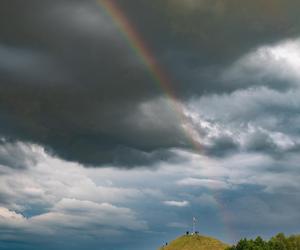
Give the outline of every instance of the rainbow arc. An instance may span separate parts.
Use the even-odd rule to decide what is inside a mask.
[[[123,35],[127,42],[129,46],[140,59],[149,71],[153,79],[153,82],[159,87],[170,102],[173,110],[180,121],[183,130],[187,138],[195,149],[199,152],[201,149],[201,144],[198,139],[197,133],[193,126],[187,117],[183,106],[176,94],[169,76],[165,72],[145,42],[136,30],[134,26],[119,7],[115,0],[98,0],[99,4],[103,7]]]
[[[187,138],[191,145],[198,153],[202,152],[202,146],[199,140],[198,134],[193,125],[187,116],[183,105],[177,96],[169,76],[166,73],[156,59],[154,55],[148,47],[146,43],[139,34],[133,25],[118,5],[116,0],[96,0],[111,18],[114,23],[127,41],[128,45],[139,58],[149,71],[153,79],[153,82],[161,89],[163,93],[168,99],[181,124],[183,130]],[[218,204],[219,209],[222,215],[224,226],[227,228],[230,235],[234,235],[234,232],[230,232],[230,228],[227,224],[227,218],[229,218],[227,211],[218,197],[219,195],[216,191],[211,195],[213,195]]]

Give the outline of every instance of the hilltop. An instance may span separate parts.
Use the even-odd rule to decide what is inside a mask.
[[[159,248],[159,250],[223,250],[230,246],[218,240],[211,237],[204,236],[196,234],[193,235],[185,235],[180,237],[176,239],[171,242],[166,246]]]

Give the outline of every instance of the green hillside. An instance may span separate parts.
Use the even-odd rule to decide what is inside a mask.
[[[185,235],[178,238],[171,242],[166,246],[161,247],[159,250],[223,250],[227,248],[229,246],[216,239],[209,237],[198,235]]]

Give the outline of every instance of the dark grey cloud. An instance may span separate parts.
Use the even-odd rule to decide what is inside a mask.
[[[157,86],[153,77],[138,55],[132,49],[125,37],[103,7],[100,1],[41,1],[31,0],[25,2],[15,0],[1,2],[0,32],[0,117],[1,121],[0,134],[10,140],[34,142],[43,145],[50,151],[66,159],[92,165],[100,165],[105,163],[117,165],[139,165],[142,161],[149,164],[168,157],[167,149],[175,147],[191,147],[174,108],[166,100],[164,91]],[[267,85],[271,88],[278,88],[279,84],[273,84],[273,81],[241,81],[233,74],[223,75],[228,65],[258,46],[298,35],[297,11],[299,3],[295,1],[284,2],[280,0],[266,3],[259,1],[229,1],[170,1],[115,1],[129,19],[139,34],[147,43],[160,64],[171,77],[174,91],[182,101],[208,93],[217,93],[228,92],[255,85]]]
[[[12,22],[2,31],[1,64],[1,117],[3,121],[1,125],[1,134],[10,139],[22,140],[36,142],[44,145],[55,153],[67,159],[94,165],[105,163],[135,165],[133,158],[151,163],[151,156],[155,161],[154,150],[186,143],[176,117],[167,103],[153,101],[154,110],[146,103],[151,99],[158,98],[161,93],[148,71],[126,42],[124,36],[120,34],[113,21],[96,2],[91,1],[83,3],[79,1],[40,2],[31,0],[23,10],[15,1],[3,4],[1,18]],[[155,108],[160,112],[155,114]]]
[[[267,84],[273,88],[282,88],[282,84],[273,81],[267,82],[250,82],[227,79],[219,79],[225,65],[230,64],[244,54],[264,44],[270,44],[286,38],[297,37],[299,33],[298,11],[299,3],[295,1],[288,1],[278,0],[270,2],[265,2],[260,0],[250,1],[212,1],[206,0],[202,1],[192,0],[187,1],[169,0],[167,1],[143,1],[126,3],[122,1],[119,2],[128,12],[141,33],[150,42],[164,64],[179,83],[176,87],[181,94],[194,95],[213,92],[228,92],[247,86]],[[149,11],[136,11],[145,9]],[[161,35],[157,36],[158,30]],[[150,13],[159,13],[154,15]]]
[[[296,9],[300,4],[296,1],[288,1],[278,0],[270,2],[264,2],[260,0],[241,2],[237,0],[231,1],[210,1],[206,0],[202,1],[192,0],[186,1],[169,0],[165,1],[130,1],[129,3],[125,1],[117,1],[127,12],[135,22],[134,23],[149,41],[159,44],[162,49],[164,45],[163,41],[168,41],[170,50],[178,45],[178,54],[187,55],[194,55],[194,61],[191,59],[191,65],[198,65],[201,60],[206,65],[211,63],[215,64],[219,64],[225,61],[236,59],[247,50],[265,43],[271,43],[284,37],[290,37],[298,35],[299,29],[298,13]],[[152,35],[156,30],[167,31],[160,36]],[[182,48],[186,49],[184,54]]]

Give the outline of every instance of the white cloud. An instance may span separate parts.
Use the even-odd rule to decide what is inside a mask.
[[[300,75],[299,69],[300,65],[300,39],[293,40],[289,40],[280,42],[275,45],[259,47],[259,48],[255,50],[244,56],[234,63],[229,69],[224,72],[223,77],[222,75],[223,80],[236,82],[255,81],[263,82],[271,79],[284,80],[292,81],[294,84],[299,85]],[[282,84],[287,84],[283,82]]]
[[[4,138],[0,139],[0,166],[3,166],[0,170],[4,175],[5,172],[9,172],[9,169],[5,169],[4,170],[5,166],[9,166],[10,168],[23,169],[27,168],[29,166],[35,165],[37,162],[39,157],[41,157],[42,153],[43,152],[37,152],[42,150],[41,148],[36,145],[32,144],[28,144],[20,142],[14,142],[16,143],[9,142],[8,143]],[[28,154],[28,152],[33,152],[33,154]]]
[[[300,145],[300,137],[295,125],[299,122],[300,118],[298,111],[300,107],[300,88],[293,89],[282,92],[264,87],[255,88],[240,90],[230,94],[214,95],[202,97],[196,100],[191,101],[188,108],[192,122],[198,129],[204,149],[209,148],[217,143],[219,139],[228,138],[237,146],[234,153],[243,152],[248,152],[260,150],[263,153],[277,154],[292,150]],[[226,147],[222,146],[222,152],[226,151]]]
[[[24,171],[10,171],[10,174],[2,176],[0,184],[2,195],[7,195],[10,199],[6,201],[12,204],[12,208],[15,203],[26,206],[37,205],[50,206],[63,198],[74,198],[80,200],[89,200],[95,202],[121,203],[127,201],[143,196],[143,193],[139,190],[134,188],[130,188],[113,186],[103,180],[98,185],[95,181],[92,174],[93,170],[86,169],[78,164],[66,162],[50,156],[43,152],[33,151],[30,149],[26,152],[30,157],[33,155],[41,159],[35,165]]]
[[[0,223],[1,225],[5,224],[9,224],[16,225],[16,226],[25,222],[26,220],[22,215],[8,209],[4,207],[0,207]]]
[[[5,174],[0,176],[0,203],[2,218],[0,222],[0,230],[15,237],[9,233],[11,228],[17,229],[28,234],[58,235],[63,232],[71,236],[78,229],[85,230],[86,234],[99,236],[120,235],[128,230],[141,231],[150,231],[158,225],[171,227],[184,226],[168,223],[172,221],[179,222],[183,220],[179,211],[196,208],[200,211],[210,210],[217,211],[222,200],[222,193],[233,193],[238,194],[239,190],[248,185],[258,187],[262,194],[272,196],[290,194],[296,194],[300,188],[298,181],[299,176],[298,169],[299,156],[293,155],[287,159],[275,159],[262,153],[237,153],[221,158],[215,158],[184,150],[174,149],[173,153],[177,156],[176,161],[168,162],[160,162],[157,168],[151,169],[143,168],[128,170],[109,168],[85,168],[78,164],[63,161],[49,155],[42,150],[33,150],[29,147],[25,154],[37,156],[37,163],[21,171],[12,168]],[[157,213],[153,214],[149,213],[148,206],[151,202],[157,207]],[[261,209],[260,214],[268,211]],[[227,209],[232,209],[231,205],[227,205]],[[249,212],[240,216],[248,216]],[[220,194],[216,199],[215,193]],[[10,169],[2,166],[1,169]]]
[[[21,229],[25,233],[58,235],[63,232],[68,233],[72,233],[76,228],[85,230],[86,234],[106,235],[107,234],[120,234],[127,230],[147,230],[148,226],[146,221],[138,218],[138,214],[131,208],[125,207],[129,204],[145,196],[150,197],[157,195],[155,190],[134,188],[115,185],[114,181],[111,181],[115,173],[110,173],[110,178],[102,177],[101,173],[107,172],[107,169],[91,169],[85,168],[79,164],[66,162],[48,154],[40,147],[28,144],[20,144],[12,145],[8,144],[5,149],[9,148],[13,155],[23,149],[24,162],[28,161],[28,166],[21,171],[10,166],[11,161],[8,154],[8,160],[4,163],[8,166],[0,166],[1,172],[5,173],[0,176],[0,230],[9,234],[10,228]],[[36,159],[31,165],[29,159]],[[26,217],[21,214],[32,214]],[[0,148],[4,154],[6,151]],[[13,156],[11,160],[15,160]]]
[[[84,230],[86,234],[97,234],[107,232],[111,232],[120,233],[124,230],[147,230],[147,223],[142,220],[138,220],[135,213],[131,209],[120,207],[107,203],[100,204],[89,201],[84,201],[73,199],[62,199],[48,212],[27,218],[22,215],[3,207],[0,207],[0,223],[1,231],[5,232],[6,229],[22,229],[26,232],[38,234],[68,234],[74,230]],[[65,227],[69,229],[69,231],[64,232]]]
[[[85,228],[87,232],[91,229],[92,230],[103,229],[107,228],[117,230],[125,229],[136,230],[143,230],[147,229],[147,225],[145,221],[137,220],[134,212],[128,208],[118,207],[108,203],[101,203],[101,204],[89,201],[85,201],[73,199],[68,199],[64,198],[55,205],[50,212],[30,218],[31,222],[44,226],[54,225],[56,227],[62,227],[69,226],[73,228]]]
[[[186,178],[181,180],[180,179],[177,183],[178,185],[187,186],[195,186],[207,188],[212,189],[228,189],[229,187],[229,186],[226,182],[218,180],[208,179],[190,178]]]
[[[172,200],[168,201],[164,201],[163,203],[168,206],[179,207],[184,207],[189,206],[189,202],[187,201],[175,201]]]

